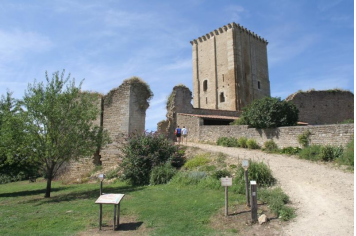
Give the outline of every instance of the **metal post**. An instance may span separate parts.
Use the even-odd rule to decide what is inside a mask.
[[[101,230],[102,222],[102,204],[99,204],[99,230]]]
[[[113,224],[113,228],[114,232],[115,230],[116,226],[115,228],[116,220],[116,206],[114,203],[114,215]]]
[[[102,191],[103,183],[104,182],[100,181],[100,197],[102,195]]]
[[[225,186],[225,216],[228,216],[228,188],[229,187]]]
[[[251,212],[252,222],[256,222],[257,220],[257,186],[256,181],[252,181],[250,182],[251,188]]]
[[[248,171],[249,170],[245,169],[245,183],[246,197],[247,205],[248,207],[252,206],[250,204],[249,189],[248,173]]]
[[[120,203],[118,204],[117,217],[117,228],[119,228],[119,224],[120,214]]]

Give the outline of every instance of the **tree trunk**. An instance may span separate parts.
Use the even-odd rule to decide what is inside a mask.
[[[47,186],[45,196],[45,198],[49,198],[50,197],[51,189],[52,174],[52,173],[48,176],[47,177]]]

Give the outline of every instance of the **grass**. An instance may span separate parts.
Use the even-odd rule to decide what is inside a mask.
[[[57,182],[53,182],[53,191],[50,199],[43,199],[45,182],[28,183],[28,180],[9,184],[2,184],[0,190],[0,235],[72,235],[93,228],[98,229],[98,205],[94,204],[99,194],[99,184],[79,184],[67,186]],[[205,189],[203,195],[201,189],[191,186],[164,185],[141,187],[133,187],[121,182],[109,184],[104,183],[104,193],[122,193],[126,194],[121,206],[122,219],[129,216],[138,216],[137,222],[143,222],[149,230],[152,230],[152,234],[163,235],[188,235],[215,235],[219,233],[208,226],[209,218],[224,206],[224,191]],[[111,226],[112,216],[112,206],[103,205],[104,217],[103,222]]]

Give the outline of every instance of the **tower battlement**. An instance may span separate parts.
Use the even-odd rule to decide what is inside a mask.
[[[207,40],[210,39],[210,38],[228,31],[228,29],[233,29],[240,30],[247,33],[253,37],[263,42],[267,45],[268,43],[268,41],[260,36],[244,27],[239,24],[237,24],[235,22],[229,23],[228,24],[223,26],[208,33],[189,42],[193,45],[194,44],[198,44],[198,42],[202,42]]]

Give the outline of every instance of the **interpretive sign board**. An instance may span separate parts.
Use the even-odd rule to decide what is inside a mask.
[[[95,202],[97,204],[116,204],[116,205],[120,203],[120,202],[124,196],[124,194],[103,194],[105,195],[101,195]]]
[[[221,180],[221,186],[232,186],[232,178],[231,178],[225,177],[227,178],[223,178],[219,179]]]

